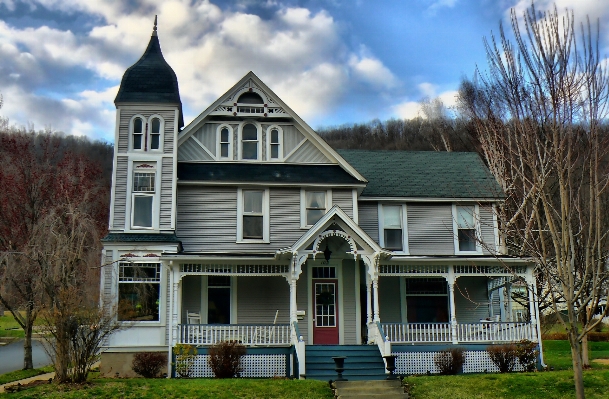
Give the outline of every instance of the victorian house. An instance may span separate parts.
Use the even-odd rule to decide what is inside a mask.
[[[465,373],[495,369],[485,352],[486,346],[525,340],[539,342],[538,312],[531,290],[524,290],[529,302],[515,306],[512,288],[534,285],[533,266],[525,260],[503,254],[494,210],[504,197],[498,185],[476,153],[334,150],[251,71],[185,127],[177,77],[162,55],[156,28],[142,57],[125,72],[117,96],[114,165],[109,233],[104,239],[101,291],[104,304],[117,309],[117,317],[128,327],[110,337],[102,354],[102,375],[129,375],[132,354],[145,351],[164,351],[171,361],[175,344],[186,343],[198,347],[195,376],[212,376],[206,360],[209,346],[225,340],[237,340],[247,347],[242,377],[290,376],[328,380],[335,376],[331,356],[347,355],[345,376],[352,379],[384,378],[383,355],[397,354],[398,374],[437,372],[433,359],[438,351],[458,345],[466,349]]]

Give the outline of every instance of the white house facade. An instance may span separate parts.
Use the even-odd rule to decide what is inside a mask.
[[[186,343],[198,346],[195,376],[212,376],[206,362],[208,346],[227,340],[238,340],[247,347],[243,376],[261,377],[288,376],[328,380],[334,377],[331,356],[347,355],[345,377],[353,379],[383,378],[383,355],[397,354],[397,374],[437,372],[432,358],[438,351],[457,345],[468,351],[464,372],[494,370],[484,350],[489,345],[529,340],[539,342],[539,316],[531,289],[528,304],[515,306],[511,288],[534,285],[533,265],[521,258],[503,254],[494,208],[503,201],[501,190],[476,153],[465,153],[334,150],[322,139],[251,71],[184,128],[177,76],[163,58],[155,29],[144,55],[125,72],[115,103],[117,110],[109,233],[104,239],[101,291],[103,304],[117,308],[117,317],[129,327],[116,333],[105,343],[101,369],[104,375],[129,375],[131,355],[146,351],[165,351],[171,361],[175,344]]]

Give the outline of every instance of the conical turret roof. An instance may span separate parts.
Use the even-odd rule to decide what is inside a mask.
[[[178,104],[180,109],[179,124],[179,128],[183,127],[183,123],[182,110],[177,77],[175,73],[163,57],[158,37],[156,33],[156,18],[155,23],[154,30],[149,43],[144,53],[138,61],[126,70],[122,78],[121,84],[117,95],[115,99],[115,104],[122,103],[149,103]]]

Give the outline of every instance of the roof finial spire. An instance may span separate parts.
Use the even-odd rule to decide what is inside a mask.
[[[155,15],[154,24],[152,35],[153,36],[157,36],[157,15]]]

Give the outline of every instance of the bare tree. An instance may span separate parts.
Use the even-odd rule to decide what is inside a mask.
[[[573,13],[569,11],[561,18],[556,10],[539,14],[533,5],[523,13],[522,20],[512,9],[511,22],[516,44],[508,40],[501,25],[499,39],[493,36],[485,42],[489,69],[488,73],[477,72],[476,82],[463,81],[460,98],[462,109],[474,123],[485,159],[507,196],[500,218],[503,238],[513,253],[533,257],[547,284],[555,312],[566,311],[565,326],[572,352],[576,397],[584,399],[583,364],[587,361],[586,336],[601,320],[590,317],[601,299],[606,298],[608,235],[609,140],[601,125],[607,114],[609,79],[598,50],[598,29],[594,32],[589,23],[582,25],[580,34],[576,34]],[[564,309],[558,305],[564,299]]]

